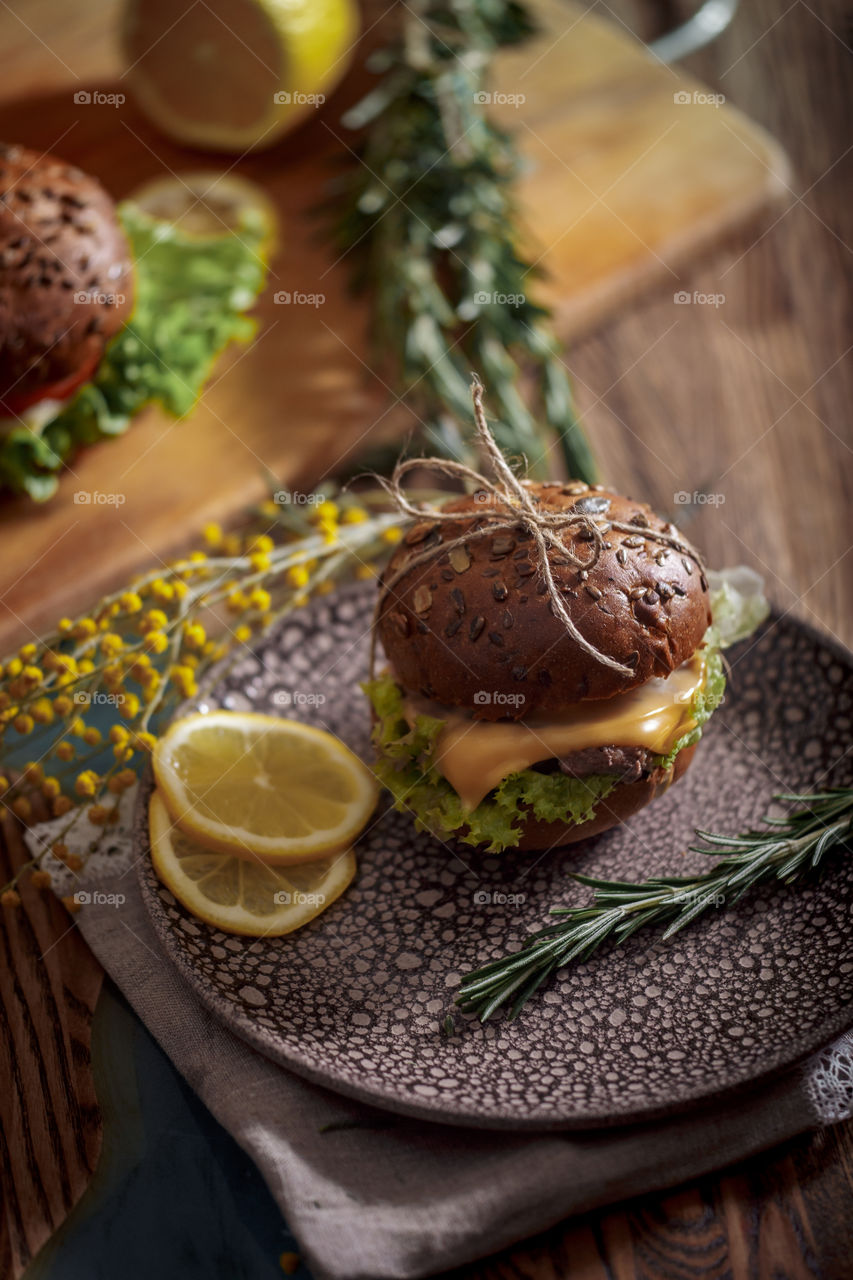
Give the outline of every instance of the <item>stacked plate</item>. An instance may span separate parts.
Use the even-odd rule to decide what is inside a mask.
[[[515,1022],[478,1023],[453,1009],[459,977],[515,947],[546,922],[550,906],[582,903],[589,893],[566,877],[569,869],[600,877],[634,879],[708,869],[702,854],[683,854],[696,826],[735,833],[759,822],[773,792],[851,784],[851,657],[788,617],[770,619],[759,634],[728,654],[733,668],[724,705],[711,720],[693,766],[680,783],[623,827],[557,853],[487,856],[416,833],[409,818],[388,810],[385,796],[358,847],[359,871],[349,891],[314,922],[284,939],[254,940],[225,935],[196,921],[158,882],[147,858],[139,865],[146,904],[168,954],[214,1015],[269,1058],[332,1089],[392,1110],[461,1125],[522,1128],[586,1128],[652,1118],[743,1087],[806,1056],[853,1022],[853,861],[837,854],[821,883],[794,891],[773,887],[711,912],[667,944],[650,932],[563,969],[552,986],[540,991]],[[328,729],[369,760],[369,718],[359,682],[366,677],[373,591],[360,585],[323,598],[291,618],[212,686],[203,704],[288,714]],[[146,848],[149,785],[142,788],[136,825],[140,851]]]

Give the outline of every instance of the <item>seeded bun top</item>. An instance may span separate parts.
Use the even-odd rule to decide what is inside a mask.
[[[395,675],[406,689],[447,706],[465,708],[484,719],[527,718],[536,713],[558,714],[582,701],[612,697],[676,669],[696,651],[711,620],[707,582],[697,554],[673,526],[656,517],[649,507],[601,487],[576,483],[526,484],[530,494],[544,509],[580,510],[597,520],[605,541],[596,565],[582,572],[552,552],[548,562],[572,622],[587,641],[634,673],[624,677],[581,649],[552,610],[532,535],[522,527],[498,531],[412,567],[385,593],[378,620],[378,635]],[[459,522],[422,521],[410,528],[383,574],[383,584],[418,554],[481,527],[484,511],[495,505],[489,495],[475,494],[452,500],[444,509],[460,513]],[[591,549],[589,529],[575,525],[562,532],[565,545],[585,560]],[[482,694],[524,694],[524,702],[477,698]],[[679,550],[652,538],[657,532],[679,540]],[[631,525],[631,532],[613,529],[610,521]]]
[[[95,370],[107,342],[124,323],[131,309],[133,291],[129,248],[116,217],[113,200],[95,179],[51,156],[0,144],[0,399],[12,412],[81,372],[87,377]]]

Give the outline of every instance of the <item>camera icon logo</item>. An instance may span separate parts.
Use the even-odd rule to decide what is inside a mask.
[[[274,294],[274,303],[280,305],[286,305],[291,303],[292,297],[291,293],[286,291],[279,291]]]
[[[275,904],[281,906],[286,905],[290,905],[292,901],[292,894],[288,891],[277,891],[274,895],[274,900]]]
[[[675,293],[673,297],[674,303],[680,305],[691,304],[692,298],[691,294],[687,291],[682,290]]]
[[[73,899],[74,903],[81,906],[91,904],[91,893],[83,890],[78,890],[73,895]]]
[[[473,702],[475,706],[490,705],[492,701],[492,694],[488,691],[481,690],[474,693]]]
[[[490,904],[492,895],[488,890],[478,890],[473,895],[473,904],[481,906]]]
[[[674,503],[677,505],[688,505],[691,501],[691,494],[685,491],[676,491],[673,496]]]
[[[288,91],[278,91],[273,94],[274,102],[278,105],[285,105],[290,104],[292,100],[292,94]]]
[[[691,103],[692,99],[691,94],[686,91],[678,91],[673,94],[673,102],[677,105],[685,105]]]
[[[79,505],[84,505],[91,504],[92,499],[90,491],[76,491],[73,496],[73,503]]]
[[[90,91],[82,90],[77,90],[73,96],[73,102],[76,104],[92,104],[92,94]]]
[[[473,94],[473,100],[475,104],[482,105],[490,104],[492,100],[492,93],[485,91],[478,91]]]
[[[272,701],[275,706],[282,707],[289,707],[293,701],[293,697],[290,691],[286,690],[278,690],[273,694]]]

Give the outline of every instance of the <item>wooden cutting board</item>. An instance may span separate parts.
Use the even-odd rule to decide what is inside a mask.
[[[263,493],[265,472],[290,485],[313,484],[378,433],[406,433],[412,417],[368,368],[366,308],[347,295],[347,262],[336,261],[321,237],[315,208],[329,173],[329,160],[348,139],[338,123],[341,110],[364,89],[364,75],[356,70],[315,119],[271,151],[240,161],[236,170],[264,185],[282,214],[282,244],[267,291],[259,304],[260,336],[252,347],[227,354],[191,417],[178,424],[151,410],[124,437],[89,449],[75,460],[55,499],[45,506],[5,498],[0,511],[0,648],[19,641],[63,614],[77,611],[135,571],[186,546],[208,518],[226,522]],[[549,275],[537,288],[556,308],[559,332],[568,342],[648,287],[678,292],[680,267],[783,197],[787,179],[786,159],[771,138],[728,105],[709,100],[701,85],[656,60],[624,28],[552,0],[537,0],[542,32],[530,44],[500,57],[494,84],[496,117],[515,131],[528,166],[520,190],[534,254]],[[0,138],[55,152],[93,172],[120,198],[156,174],[218,165],[216,159],[175,147],[152,130],[129,102],[119,107],[74,103],[75,90],[96,86],[119,91],[121,67],[115,45],[116,0],[93,0],[84,15],[53,0],[30,0],[26,28],[7,6],[0,6],[0,42],[8,71],[0,88]],[[278,292],[324,295],[322,306],[277,305],[273,297]],[[74,500],[80,494],[121,496],[117,502]]]

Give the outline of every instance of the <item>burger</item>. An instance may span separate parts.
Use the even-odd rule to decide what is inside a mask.
[[[95,373],[108,342],[123,326],[132,310],[134,286],[130,248],[109,195],[95,179],[51,156],[9,146],[0,148],[0,417],[18,419],[41,403],[51,411],[70,398]]]
[[[155,401],[176,417],[191,410],[219,352],[233,338],[249,338],[255,327],[244,315],[263,285],[269,220],[240,216],[233,235],[221,213],[213,218],[213,233],[191,237],[144,199],[144,192],[118,206],[95,178],[54,156],[0,143],[0,486],[42,501],[54,493],[62,467],[79,446],[122,433],[143,407]],[[166,180],[172,206],[176,188],[184,205],[201,208],[214,179],[206,174],[207,187],[198,195],[183,178]]]
[[[457,498],[409,528],[381,578],[374,628],[388,666],[364,687],[373,707],[377,773],[399,808],[442,840],[456,840],[491,851],[561,847],[624,822],[678,780],[690,765],[704,724],[720,701],[725,683],[719,644],[713,628],[709,583],[700,555],[672,524],[657,517],[649,507],[599,485],[522,482],[528,515],[491,489]]]

